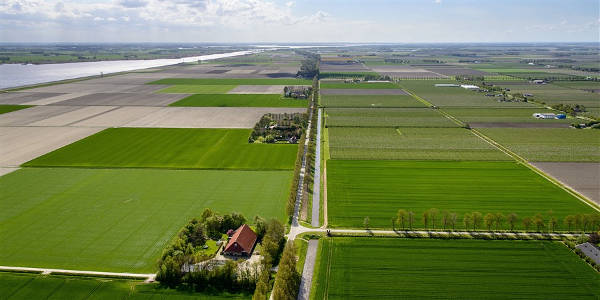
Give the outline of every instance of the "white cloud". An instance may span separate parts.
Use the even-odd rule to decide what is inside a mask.
[[[434,3],[437,4],[441,4],[442,2],[442,0],[434,0]]]

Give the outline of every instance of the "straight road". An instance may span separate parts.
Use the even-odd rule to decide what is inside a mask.
[[[322,113],[322,109],[318,109],[318,117],[316,127],[317,132],[316,136],[315,159],[315,166],[313,187],[312,210],[312,214],[311,225],[314,227],[319,227],[320,205],[320,182],[321,174],[320,170],[321,166],[321,133]]]

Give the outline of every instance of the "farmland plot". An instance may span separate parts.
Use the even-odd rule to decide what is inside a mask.
[[[428,108],[387,108],[383,109],[377,108],[332,108],[326,110],[327,115],[326,126],[331,127],[458,127],[458,125],[435,110]]]
[[[418,101],[409,95],[325,95],[321,94],[321,105],[328,107],[424,107],[423,103]]]
[[[517,124],[522,123],[528,123],[535,125],[543,126],[549,124],[562,124],[567,127],[574,119],[538,119],[532,116],[535,113],[559,113],[555,111],[543,108],[446,108],[444,111],[464,122],[471,124],[474,123],[513,123]]]
[[[307,107],[307,100],[284,98],[278,94],[198,94],[196,95],[192,95],[174,103],[170,104],[170,106],[177,106],[210,107]]]
[[[233,86],[242,85],[312,85],[312,80],[296,79],[283,79],[277,78],[273,79],[257,78],[168,78],[150,82],[149,84],[178,85],[227,85],[235,85]]]

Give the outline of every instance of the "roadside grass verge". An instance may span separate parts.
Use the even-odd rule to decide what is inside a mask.
[[[285,220],[285,203],[292,177],[292,171],[166,170],[142,169],[25,168],[0,177],[0,242],[0,265],[120,272],[149,273],[156,271],[156,263],[164,247],[191,218],[199,216],[206,207],[222,213],[240,212],[250,220],[257,215],[267,218],[276,218],[281,221]]]
[[[583,130],[578,130],[570,128],[482,128],[478,130],[519,155],[530,161],[585,162],[600,162],[600,131],[593,129]]]
[[[171,104],[168,106],[193,107],[307,107],[307,100],[285,98],[277,94],[195,94],[187,97]]]
[[[248,138],[252,129],[197,129],[175,128],[110,128],[22,164],[27,167],[109,167],[132,168],[213,169],[279,170],[293,170],[295,162],[297,145],[287,144],[248,144]]]
[[[410,95],[321,95],[321,105],[325,107],[366,107],[371,108],[386,107],[396,107],[421,108],[425,106]]]
[[[437,160],[511,160],[511,158],[500,151],[474,135],[466,129],[460,128],[366,128],[332,127],[328,129],[329,143],[329,152],[332,159],[368,159]]]
[[[235,85],[233,86],[242,85],[312,85],[312,80],[298,79],[283,79],[279,78],[275,79],[261,78],[166,78],[146,83],[149,84],[174,85]]]
[[[422,239],[350,238],[324,238],[319,243],[320,264],[316,268],[313,288],[315,299],[346,299],[423,298],[534,299],[558,298],[563,299],[596,299],[600,289],[600,275],[588,266],[565,246],[558,242],[532,241],[433,240]]]
[[[0,114],[8,113],[13,111],[17,111],[23,109],[25,109],[33,106],[29,105],[0,105]]]
[[[458,127],[458,125],[442,115],[438,111],[428,108],[387,108],[383,109],[375,108],[331,108],[327,109],[327,113],[326,126],[331,127]]]
[[[370,217],[370,227],[392,229],[391,218],[396,216],[397,209],[403,209],[415,212],[414,228],[442,229],[441,217],[444,211],[457,213],[456,229],[466,229],[462,221],[465,213],[479,212],[484,215],[488,213],[517,214],[520,220],[526,217],[532,217],[538,213],[543,214],[544,226],[548,226],[548,210],[558,221],[555,230],[568,230],[567,226],[562,222],[566,215],[595,212],[592,208],[524,166],[515,162],[389,161],[364,161],[330,160],[328,164],[327,182],[329,227],[343,227],[364,228],[364,217]],[[430,223],[426,228],[423,221],[423,213],[432,208],[440,210],[434,225]],[[498,229],[510,229],[505,219]],[[515,229],[523,229],[523,224],[519,220],[515,225]],[[483,223],[476,227],[483,229]],[[529,230],[536,229],[532,224]]]

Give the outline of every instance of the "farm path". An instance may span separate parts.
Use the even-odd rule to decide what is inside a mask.
[[[70,274],[94,276],[118,277],[123,278],[128,278],[145,279],[146,282],[154,282],[156,274],[125,273],[111,272],[94,271],[74,270],[62,269],[40,268],[22,267],[4,266],[0,266],[0,271],[27,272],[38,272],[47,275],[56,273],[57,274]]]
[[[316,136],[315,159],[315,164],[313,188],[312,209],[312,214],[311,225],[314,227],[319,227],[320,205],[320,197],[321,161],[321,132],[322,114],[322,110],[319,108],[318,113],[316,128],[317,132]]]
[[[312,284],[312,279],[316,260],[316,256],[318,247],[318,240],[308,240],[308,246],[300,285],[300,291],[297,299],[302,300],[308,300],[310,295],[310,291]]]

